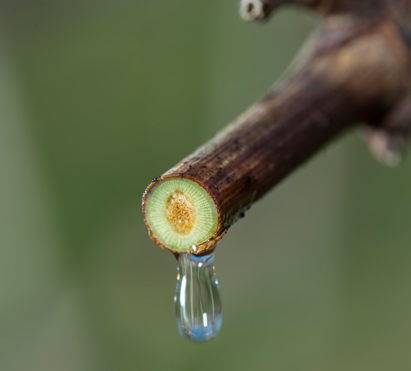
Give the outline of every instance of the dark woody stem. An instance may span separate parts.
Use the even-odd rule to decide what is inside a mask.
[[[154,241],[162,247],[177,252],[203,253],[209,251],[235,221],[244,215],[251,205],[263,196],[274,186],[344,130],[359,121],[370,123],[375,127],[387,117],[395,116],[390,113],[405,96],[410,85],[410,58],[404,35],[398,26],[393,12],[384,12],[385,6],[397,10],[393,0],[368,2],[375,7],[368,18],[361,7],[361,17],[356,14],[356,6],[349,12],[349,1],[345,0],[340,8],[336,6],[338,0],[330,0],[337,9],[345,9],[343,14],[331,12],[322,18],[322,25],[312,45],[292,75],[261,101],[253,106],[204,145],[149,185],[143,199],[143,209],[147,226]],[[169,178],[185,178],[194,182],[207,192],[216,207],[217,213],[216,227],[210,229],[210,235],[193,247],[176,248],[165,244],[152,230],[146,206],[153,189]],[[402,123],[411,121],[411,112],[406,111]],[[398,0],[398,7],[405,6],[403,0]],[[323,10],[326,1],[322,0]]]

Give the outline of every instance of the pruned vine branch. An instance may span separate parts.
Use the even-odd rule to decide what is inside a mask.
[[[292,4],[310,8],[318,14],[321,22],[315,37],[289,78],[253,106],[209,141],[170,170],[150,184],[143,199],[143,209],[151,237],[159,246],[175,251],[197,253],[206,252],[211,249],[233,223],[257,200],[342,131],[359,122],[364,126],[364,137],[375,157],[385,164],[394,165],[398,163],[405,148],[411,128],[411,100],[409,93],[411,82],[411,2],[407,0],[242,0],[240,10],[242,18],[247,21],[265,21],[279,5]],[[170,178],[183,178],[193,181],[207,192],[216,206],[218,218],[215,230],[208,238],[192,248],[178,249],[168,245],[155,233],[147,217],[146,202],[152,190],[160,183]]]

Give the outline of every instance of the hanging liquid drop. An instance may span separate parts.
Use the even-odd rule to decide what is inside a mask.
[[[222,307],[219,290],[219,285],[215,275],[214,258],[214,253],[204,256],[197,256],[190,254],[180,254],[178,258],[177,279],[177,284],[175,298],[175,312],[179,330],[182,336],[197,342],[206,341],[216,336],[221,328],[222,322]]]

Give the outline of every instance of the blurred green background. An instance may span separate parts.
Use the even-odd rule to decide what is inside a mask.
[[[283,72],[317,22],[312,15],[297,9],[283,9],[265,25],[244,24],[238,17],[238,0],[149,0],[1,0],[0,5],[0,201],[0,367],[1,371],[164,370],[325,370],[411,370],[411,160],[395,170],[382,167],[371,158],[355,133],[350,132],[271,192],[231,229],[218,248],[216,263],[224,307],[224,323],[220,336],[206,344],[193,344],[179,336],[174,317],[174,297],[176,266],[173,256],[157,247],[148,237],[140,209],[141,195],[151,179],[167,170],[259,98]]]

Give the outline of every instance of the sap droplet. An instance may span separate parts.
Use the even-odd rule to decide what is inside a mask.
[[[182,336],[197,342],[206,341],[216,336],[221,328],[222,322],[222,307],[218,282],[215,275],[214,258],[214,253],[204,256],[196,256],[192,254],[180,254],[178,260],[178,268],[176,293],[174,298],[176,319],[178,324],[179,330]]]

